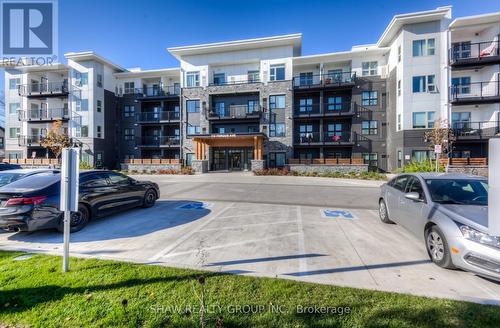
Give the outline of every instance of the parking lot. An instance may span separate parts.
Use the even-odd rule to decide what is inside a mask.
[[[139,209],[93,221],[81,231],[72,235],[71,253],[76,256],[86,256],[182,267],[200,267],[210,270],[240,274],[283,278],[347,286],[500,304],[500,284],[476,276],[459,270],[453,271],[441,269],[430,262],[423,241],[418,240],[399,226],[381,224],[377,212],[377,198],[380,182],[318,178],[280,177],[255,177],[249,174],[212,174],[192,176],[142,176],[136,178],[152,180],[160,185],[162,197],[152,209]],[[52,230],[29,233],[0,233],[0,249],[14,249],[62,254],[62,235]]]

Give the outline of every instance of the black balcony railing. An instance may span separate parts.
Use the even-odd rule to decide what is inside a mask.
[[[304,145],[317,143],[328,144],[332,144],[351,143],[355,141],[356,135],[353,131],[324,131],[323,133],[317,132],[298,132],[295,138],[295,143]]]
[[[228,81],[224,80],[220,80],[214,81],[209,84],[209,86],[217,86],[234,85],[245,84],[260,83],[260,79],[258,78],[252,78],[248,79],[232,79]]]
[[[140,97],[145,98],[151,98],[166,97],[179,96],[181,92],[181,90],[180,86],[162,86],[164,87],[156,86],[150,86],[152,87],[147,87],[139,88],[135,89],[136,94]]]
[[[337,86],[344,86],[354,84],[356,79],[356,75],[355,72],[339,72],[337,73],[328,73],[320,75],[307,74],[294,77],[293,80],[293,84],[294,88],[305,88],[323,86],[327,87],[330,86],[334,87]]]
[[[19,136],[18,137],[18,143],[21,147],[22,146],[39,145],[41,140],[43,137],[44,136],[37,135],[33,136],[21,135]]]
[[[150,122],[171,121],[178,121],[180,118],[180,112],[172,111],[161,111],[159,112],[142,112],[137,114],[137,118],[139,122]]]
[[[357,106],[354,102],[341,102],[335,103],[329,102],[331,103],[324,103],[322,107],[318,104],[304,105],[299,104],[295,106],[294,110],[294,114],[296,117],[319,116],[323,115],[327,116],[344,115],[353,115],[356,110],[360,110],[363,108],[361,106]]]
[[[485,121],[481,122],[452,122],[452,128],[457,139],[478,139],[489,138],[498,135],[500,131],[499,128],[499,121]]]
[[[236,119],[255,118],[259,118],[261,114],[260,106],[256,104],[252,106],[246,105],[231,105],[227,108],[213,108],[209,111],[208,116],[209,119]]]
[[[179,146],[180,144],[180,136],[144,136],[140,138],[139,143],[142,146],[150,146],[154,147],[169,146]]]
[[[18,86],[18,92],[20,96],[37,96],[60,95],[64,95],[69,93],[68,84],[66,80],[61,82],[50,82],[27,84]]]
[[[462,84],[454,85],[450,87],[450,97],[452,102],[468,101],[481,100],[489,100],[492,98],[500,97],[500,81],[489,81],[485,82],[476,82],[468,84]]]
[[[47,109],[35,109],[23,110],[19,111],[19,120],[26,121],[41,121],[60,120],[69,119],[69,108],[49,108]]]
[[[474,63],[478,61],[482,61],[491,59],[495,57],[500,57],[499,42],[497,39],[492,41],[488,41],[473,43],[467,43],[463,42],[452,45],[450,52],[450,60],[451,64]]]

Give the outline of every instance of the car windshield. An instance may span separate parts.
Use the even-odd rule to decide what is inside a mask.
[[[20,173],[0,173],[0,187],[4,186],[17,180],[26,174]]]
[[[488,204],[488,184],[486,180],[470,179],[427,179],[426,181],[432,200],[437,203],[446,204],[480,205],[484,206]]]

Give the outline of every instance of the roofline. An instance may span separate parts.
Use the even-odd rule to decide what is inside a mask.
[[[485,18],[492,17],[498,15],[500,15],[500,12],[496,12],[492,13],[482,14],[469,16],[459,17],[455,19],[450,23],[448,28],[451,29],[452,29],[456,26],[453,26],[459,23],[459,22],[464,21],[471,20],[479,18]],[[485,23],[481,23],[477,24],[473,24],[471,25],[476,25],[483,24]],[[462,26],[457,26],[460,27]]]
[[[173,73],[179,72],[180,74],[180,67],[176,67],[174,68],[157,69],[145,70],[139,70],[135,71],[131,70],[128,70],[124,72],[114,73],[115,78],[116,77],[127,77],[145,75],[151,75],[158,74],[174,72]]]
[[[65,58],[73,60],[84,59],[88,57],[105,64],[112,67],[117,70],[123,71],[127,71],[126,69],[116,64],[97,54],[93,51],[87,51],[83,52],[71,52],[64,54]]]
[[[452,6],[445,6],[430,10],[411,13],[401,14],[395,15],[390,22],[377,42],[377,45],[380,46],[383,44],[388,35],[395,26],[395,24],[406,19],[420,16],[424,17],[427,16],[430,18],[434,16],[443,16],[451,10]]]
[[[224,49],[240,45],[246,45],[250,46],[259,43],[270,43],[278,41],[297,41],[301,43],[302,37],[302,33],[296,33],[294,34],[281,35],[275,36],[258,38],[237,40],[203,44],[174,47],[167,48],[167,51],[177,58],[184,52],[192,50],[197,50],[201,51],[206,50],[211,50]]]
[[[294,61],[303,59],[305,60],[310,59],[321,58],[325,58],[335,56],[343,56],[343,55],[355,57],[360,54],[365,54],[366,52],[383,53],[384,53],[390,50],[390,48],[388,47],[376,47],[378,48],[373,48],[354,50],[337,52],[318,54],[302,56],[297,56],[292,58]],[[348,58],[345,60],[349,60]]]

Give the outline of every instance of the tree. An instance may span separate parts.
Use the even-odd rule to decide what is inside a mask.
[[[424,139],[425,142],[430,143],[430,147],[433,152],[436,145],[440,145],[443,153],[449,153],[451,150],[451,146],[455,138],[454,131],[449,126],[447,120],[439,119],[435,121],[433,129],[429,131],[425,132]],[[440,159],[438,153],[436,160]],[[436,167],[438,167],[438,163],[436,163]]]
[[[58,120],[52,124],[52,128],[49,129],[46,136],[42,138],[40,142],[41,146],[48,149],[54,154],[56,158],[59,158],[62,152],[63,148],[67,148],[71,146],[70,139],[68,135],[64,130],[62,121]]]

